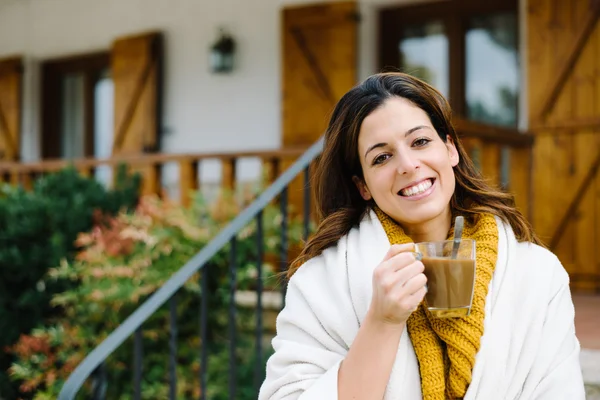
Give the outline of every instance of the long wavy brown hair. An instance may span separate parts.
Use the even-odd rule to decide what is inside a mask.
[[[292,263],[288,271],[288,278],[306,261],[321,254],[324,250],[334,245],[356,225],[374,204],[362,198],[353,180],[354,176],[363,178],[358,149],[358,139],[361,126],[364,119],[391,97],[397,96],[408,100],[426,112],[439,136],[445,142],[451,136],[459,155],[459,163],[454,169],[456,182],[455,191],[451,201],[452,215],[462,215],[471,222],[478,213],[490,213],[510,224],[518,240],[540,244],[529,223],[515,207],[514,196],[490,186],[482,177],[467,154],[451,122],[451,108],[443,95],[430,85],[410,75],[394,72],[373,75],[352,89],[342,97],[335,107],[325,134],[323,152],[316,166],[313,177],[315,204],[320,223],[315,234],[310,238],[300,254]]]

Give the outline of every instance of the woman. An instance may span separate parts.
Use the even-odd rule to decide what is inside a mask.
[[[487,186],[473,166],[452,127],[450,107],[440,93],[425,83],[405,74],[393,73],[372,76],[346,94],[337,104],[325,136],[325,147],[315,175],[316,202],[323,221],[291,269],[285,306],[277,319],[277,335],[272,342],[275,352],[267,364],[267,374],[258,399],[264,400],[293,399],[311,400],[352,399],[584,399],[584,390],[579,362],[579,344],[574,332],[574,313],[567,274],[555,255],[540,246],[528,223],[515,207],[511,196]],[[445,240],[452,237],[452,221],[457,214],[465,217],[464,238],[476,239],[477,274],[472,308],[469,317],[436,319],[425,308],[426,281],[423,264],[415,258],[413,243]]]

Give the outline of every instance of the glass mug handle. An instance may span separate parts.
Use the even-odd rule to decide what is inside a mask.
[[[415,258],[417,261],[421,261],[423,259],[423,255],[418,250],[418,248],[415,244],[415,250],[412,252],[415,257]],[[426,283],[425,285],[425,290],[427,294],[428,291],[428,287]]]
[[[423,257],[423,254],[419,251],[419,247],[417,243],[414,243],[413,245],[414,247],[413,252],[412,252],[416,259],[416,260],[421,261]]]

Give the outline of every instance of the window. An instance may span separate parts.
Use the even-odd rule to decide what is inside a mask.
[[[380,13],[380,47],[379,60],[381,70],[400,70],[428,81],[448,98],[455,114],[479,122],[510,127],[517,127],[520,71],[519,66],[517,0],[450,0],[446,1],[382,9]]]
[[[43,91],[42,98],[42,158],[55,158],[68,159],[88,157],[109,157],[112,144],[112,115],[113,101],[108,52],[87,55],[44,62],[42,68]]]

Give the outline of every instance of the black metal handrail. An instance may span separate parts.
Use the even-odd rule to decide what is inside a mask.
[[[104,361],[130,336],[134,334],[134,365],[140,365],[142,356],[142,341],[141,326],[150,317],[166,302],[170,302],[171,321],[175,316],[176,293],[195,273],[201,270],[206,273],[205,265],[227,244],[231,244],[232,257],[231,285],[235,286],[235,246],[236,234],[254,218],[257,218],[259,238],[262,234],[262,212],[279,194],[282,213],[287,209],[287,189],[289,184],[303,172],[306,182],[304,190],[304,237],[308,237],[308,211],[309,207],[308,182],[310,164],[321,153],[323,145],[323,137],[313,145],[248,207],[222,230],[215,238],[192,258],[159,289],[139,307],[116,329],[79,364],[64,384],[59,395],[59,400],[72,400],[89,377],[93,374],[105,375]],[[286,220],[284,217],[282,227],[281,263],[286,264],[288,244],[285,238]],[[141,370],[136,367],[134,373],[134,398],[140,398]],[[175,383],[174,362],[171,358],[169,367],[171,380],[170,391],[171,398],[174,397]],[[175,349],[177,331],[172,322],[169,348]],[[105,393],[107,384],[95,382],[93,393]],[[235,396],[234,370],[230,382],[230,398]],[[201,335],[205,336],[207,320],[203,319],[200,326]],[[205,351],[201,356],[201,369],[205,370],[207,362]],[[203,295],[201,301],[202,312],[206,313],[206,296]],[[206,388],[206,376],[203,372],[200,378],[202,388]],[[262,322],[261,317],[257,316],[257,329],[261,328]],[[259,262],[259,288],[263,288],[260,282],[262,270]],[[230,324],[230,335],[235,336],[235,327]],[[203,294],[206,288],[206,279],[202,279]],[[259,256],[262,256],[262,246],[258,243]],[[255,377],[257,386],[260,380],[260,374]],[[257,342],[257,351],[261,351],[260,343]],[[259,296],[257,305],[261,306],[261,297]],[[230,315],[230,320],[236,315]]]

